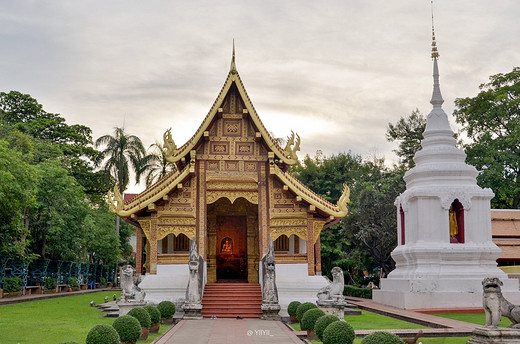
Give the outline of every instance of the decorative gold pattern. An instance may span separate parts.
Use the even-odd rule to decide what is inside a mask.
[[[191,240],[193,240],[196,234],[196,229],[195,225],[189,226],[177,226],[163,225],[159,225],[157,231],[157,240],[161,240],[169,234],[173,234],[177,236],[180,234],[184,234]]]
[[[285,152],[286,156],[294,160],[298,160],[298,158],[296,152],[300,150],[300,142],[301,142],[300,138],[298,134],[296,134],[296,142],[295,139],[295,134],[292,130],[291,132],[291,136],[289,137],[288,138],[286,146],[284,149],[284,154]]]
[[[348,212],[347,204],[350,202],[349,195],[350,197],[350,190],[348,186],[344,184],[343,192],[336,205],[329,202],[319,196],[290,174],[282,171],[277,165],[271,165],[270,170],[272,174],[274,174],[297,195],[310,204],[330,215],[339,218],[346,216]]]
[[[213,203],[219,199],[223,197],[228,199],[232,203],[234,203],[236,199],[242,197],[254,204],[258,204],[258,192],[254,191],[208,191],[206,200],[207,204]]]
[[[149,220],[138,220],[138,221],[143,232],[148,240],[150,240],[151,226],[151,221]]]
[[[299,148],[298,139],[293,147],[289,150],[282,149],[271,136],[261,121],[245,89],[241,79],[237,71],[230,71],[222,88],[218,96],[209,112],[196,132],[183,146],[175,150],[173,154],[168,156],[168,161],[175,162],[179,161],[185,156],[197,145],[204,134],[209,128],[228,94],[233,94],[230,91],[234,84],[244,105],[244,110],[247,110],[250,119],[261,134],[263,139],[270,150],[274,152],[277,157],[285,164],[292,165],[297,163],[296,152]],[[238,98],[233,104],[240,103]],[[290,150],[290,157],[287,155]],[[232,106],[229,110],[233,110]]]
[[[177,217],[173,218],[169,217],[159,217],[158,222],[159,225],[167,224],[168,225],[195,225],[196,223],[196,219],[194,218]]]
[[[171,131],[171,127],[163,134],[163,138],[164,144],[163,142],[163,147],[165,150],[165,159],[171,162],[175,162],[177,161],[173,159],[173,156],[178,152],[177,147],[172,137]]]
[[[295,235],[304,240],[308,239],[307,238],[307,228],[306,226],[302,226],[300,227],[271,227],[271,233],[272,239],[273,241],[277,239],[280,235],[284,234],[288,237],[289,237],[294,234]]]
[[[306,226],[307,224],[307,218],[285,218],[275,219],[271,218],[270,223],[271,227],[276,226]]]
[[[315,220],[313,224],[314,239],[313,243],[315,244],[320,236],[320,234],[326,222],[327,221],[319,221]]]

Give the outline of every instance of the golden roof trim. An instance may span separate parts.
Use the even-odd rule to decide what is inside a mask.
[[[229,72],[225,82],[210,110],[193,136],[181,147],[178,149],[171,135],[171,128],[166,131],[163,136],[164,144],[167,153],[166,158],[168,161],[174,163],[179,161],[191,151],[200,141],[214,119],[218,111],[233,83],[235,84],[243,100],[252,121],[258,129],[267,145],[276,155],[281,161],[289,165],[297,164],[298,160],[296,153],[300,148],[300,140],[299,135],[292,133],[286,148],[281,148],[271,136],[260,119],[250,99],[238,73],[236,70]]]
[[[189,174],[194,172],[192,164],[188,164],[181,172],[177,170],[167,175],[149,188],[144,191],[125,203],[120,205],[121,200],[109,196],[109,201],[111,205],[110,210],[121,217],[126,217],[131,215],[162,198],[176,188],[180,182],[186,178]],[[117,184],[113,189],[119,192]],[[114,200],[118,202],[116,206]]]
[[[336,218],[341,218],[346,216],[348,212],[347,204],[350,202],[350,188],[345,184],[343,184],[343,192],[335,205],[324,199],[306,186],[304,184],[287,172],[283,172],[277,165],[271,165],[271,174],[275,174],[289,189],[308,203],[315,206],[318,209]]]

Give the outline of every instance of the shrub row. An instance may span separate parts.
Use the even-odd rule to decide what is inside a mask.
[[[368,288],[360,288],[348,285],[344,285],[344,293],[342,293],[346,296],[359,297],[361,298],[372,299],[372,289]]]
[[[172,317],[175,312],[175,305],[169,301],[163,301],[161,307],[165,313],[161,313],[158,307],[150,305],[143,307],[136,307],[129,311],[128,314],[117,318],[114,322],[112,326],[108,325],[97,325],[90,330],[87,336],[86,344],[120,344],[120,342],[135,343],[140,337],[142,332],[142,328],[147,328],[158,323],[161,317]]]

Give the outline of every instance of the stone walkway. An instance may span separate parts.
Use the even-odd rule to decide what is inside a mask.
[[[259,343],[274,344],[291,344],[296,343],[301,344],[302,342],[296,335],[296,334],[280,321],[268,321],[256,319],[224,319],[183,320],[168,331],[159,339],[154,343],[157,344],[246,344],[255,344]]]
[[[280,321],[267,321],[256,319],[244,319],[240,320],[232,319],[206,319],[202,320],[183,320],[169,330],[153,344],[227,344],[242,343],[247,344],[268,343],[282,343],[286,344],[303,343],[298,337],[307,335],[305,331],[293,331]],[[424,337],[468,337],[472,335],[472,331],[479,326],[474,324],[438,317],[433,315],[404,310],[375,303],[370,300],[355,298],[348,298],[348,301],[357,307],[364,310],[419,324],[429,328],[422,329]],[[395,333],[401,337],[412,338],[418,333],[419,329],[390,329],[385,331]],[[356,337],[363,337],[376,330],[356,330]]]

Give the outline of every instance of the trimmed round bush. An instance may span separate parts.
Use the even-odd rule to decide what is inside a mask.
[[[326,328],[323,333],[323,344],[352,344],[355,338],[355,333],[353,328],[347,322],[341,321],[337,321],[329,324]]]
[[[161,317],[164,318],[168,318],[172,317],[175,313],[176,309],[174,304],[170,301],[163,301],[158,304],[157,308],[161,314]]]
[[[137,319],[132,316],[128,315],[123,315],[115,320],[112,326],[113,326],[119,335],[121,343],[122,342],[135,343],[140,337],[142,332],[140,323]]]
[[[323,333],[326,327],[331,323],[336,321],[340,321],[338,317],[333,315],[323,315],[317,320],[314,326],[315,331],[317,336],[320,340],[321,341],[323,341]]]
[[[296,301],[291,301],[288,306],[287,311],[290,316],[296,316],[296,312],[299,305],[300,307],[301,303],[302,302]]]
[[[120,344],[120,338],[117,331],[112,326],[104,324],[94,326],[88,333],[86,340],[86,344]],[[66,342],[69,343],[77,343],[75,342]]]
[[[132,309],[127,313],[127,314],[136,318],[139,322],[141,327],[144,328],[149,328],[151,325],[151,320],[150,316],[146,310],[142,307],[136,307]]]
[[[379,332],[374,332],[367,336],[363,338],[361,344],[403,344],[404,342],[403,340],[396,335],[391,333],[382,331],[377,331]]]
[[[314,330],[315,328],[315,324],[318,319],[325,314],[321,309],[317,308],[313,308],[308,310],[304,313],[301,323],[306,330]]]
[[[148,306],[144,306],[144,308],[148,313],[150,317],[152,326],[160,322],[161,314],[159,310],[155,306],[151,305],[146,305]]]
[[[303,319],[303,314],[308,310],[312,308],[317,308],[317,305],[313,303],[309,302],[304,302],[306,303],[303,303],[297,307],[296,315],[299,322],[301,323],[302,317]]]

